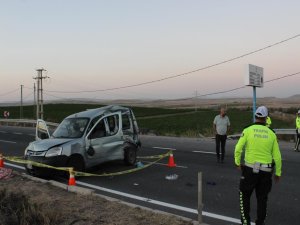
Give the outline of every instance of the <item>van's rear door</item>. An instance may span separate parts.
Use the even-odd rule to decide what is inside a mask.
[[[40,119],[38,119],[36,125],[36,140],[39,140],[46,139],[50,138],[50,134],[46,123],[44,120]]]

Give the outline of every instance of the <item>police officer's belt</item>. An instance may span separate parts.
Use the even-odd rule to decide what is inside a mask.
[[[273,168],[272,169],[272,164],[260,164],[259,170],[266,172],[272,172]],[[252,168],[254,168],[254,164],[252,164],[245,162],[245,166]]]

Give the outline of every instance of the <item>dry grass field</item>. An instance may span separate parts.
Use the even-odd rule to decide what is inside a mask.
[[[100,197],[92,195],[86,196],[73,193],[67,191],[53,186],[28,179],[22,176],[18,173],[14,171],[14,176],[10,178],[0,180],[0,225],[54,225],[142,225],[192,225],[192,222],[182,220],[175,216],[160,214],[156,212],[146,210],[139,207],[130,207],[119,202],[109,201]]]

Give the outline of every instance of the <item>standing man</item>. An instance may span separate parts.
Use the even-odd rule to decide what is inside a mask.
[[[216,135],[215,134],[216,142],[216,146],[217,162],[220,162],[220,145],[221,147],[221,163],[225,162],[224,161],[225,153],[225,147],[228,131],[229,133],[230,126],[230,122],[228,117],[224,108],[221,108],[220,110],[220,114],[215,117],[213,123],[213,128]]]
[[[294,151],[299,151],[298,149],[300,141],[300,111],[299,109],[296,117],[296,122],[295,120],[296,124],[296,130],[297,138],[295,146]]]
[[[264,105],[256,109],[255,118],[256,120],[254,124],[244,129],[242,135],[235,148],[235,163],[238,168],[242,170],[242,174],[239,187],[241,220],[242,225],[250,225],[250,200],[253,190],[256,190],[257,206],[257,214],[256,225],[265,225],[265,220],[266,216],[268,195],[271,190],[272,184],[272,174],[274,163],[275,165],[275,174],[274,178],[276,183],[278,182],[281,176],[281,165],[282,167],[281,155],[278,144],[276,135],[272,130],[265,126],[268,110]],[[241,163],[241,156],[245,146],[245,162],[243,166]]]

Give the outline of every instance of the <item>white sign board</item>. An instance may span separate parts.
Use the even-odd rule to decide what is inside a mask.
[[[263,69],[264,68],[249,64],[247,67],[245,77],[245,84],[246,86],[263,87]]]
[[[4,111],[3,115],[4,115],[5,118],[8,118],[10,114],[9,111]]]

